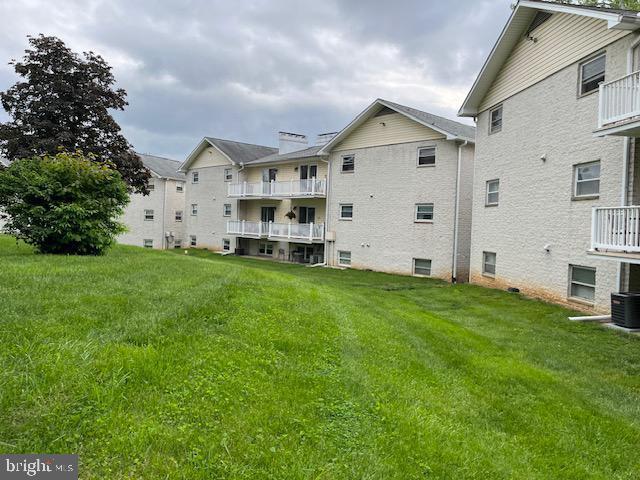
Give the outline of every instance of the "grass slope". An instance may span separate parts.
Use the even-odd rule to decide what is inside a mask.
[[[516,478],[531,479],[636,478],[640,467],[640,341],[593,325],[568,323],[567,310],[502,292],[466,285],[452,286],[436,281],[363,272],[316,269],[193,252],[189,255],[119,247],[103,258],[35,256],[30,249],[0,235],[0,450],[9,453],[46,452],[79,453],[82,478],[290,478],[301,479]]]

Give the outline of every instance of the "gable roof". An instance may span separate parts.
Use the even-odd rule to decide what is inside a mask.
[[[426,112],[382,99],[377,99],[370,105],[323,147],[319,151],[320,155],[326,154],[363,123],[373,115],[383,108],[388,108],[412,120],[436,131],[446,136],[447,140],[459,140],[475,142],[475,127],[471,126]]]
[[[206,148],[211,147],[215,148],[227,158],[231,164],[241,164],[250,163],[256,160],[278,152],[277,148],[260,145],[234,141],[212,137],[204,137],[179,168],[180,172],[185,172],[198,155]]]
[[[275,153],[248,163],[251,165],[280,162],[286,161],[302,159],[320,156],[319,153],[323,146],[313,146],[297,151],[291,152],[284,154]]]
[[[165,178],[177,180],[185,180],[185,175],[178,171],[180,165],[179,161],[163,157],[156,156],[148,154],[144,154],[136,153],[143,163],[146,168],[159,178]]]
[[[499,72],[515,46],[525,33],[538,12],[561,13],[566,13],[589,17],[607,21],[609,29],[634,30],[640,28],[640,18],[638,12],[627,10],[590,6],[585,6],[539,0],[519,0],[513,8],[513,12],[480,71],[472,87],[458,113],[459,116],[476,116],[479,112],[479,107]]]

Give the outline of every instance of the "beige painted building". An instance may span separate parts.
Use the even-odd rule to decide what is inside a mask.
[[[460,115],[476,118],[477,128],[473,199],[473,220],[471,250],[471,282],[497,288],[517,287],[524,293],[589,311],[609,312],[611,292],[640,288],[637,266],[639,247],[637,221],[640,217],[640,208],[628,205],[638,202],[640,195],[640,161],[635,137],[640,131],[638,51],[640,21],[634,12],[532,1],[519,1],[460,111]]]
[[[138,154],[151,174],[149,182],[149,195],[132,194],[129,203],[121,220],[127,227],[127,231],[118,237],[118,243],[157,249],[181,248],[185,246],[186,240],[184,234],[185,200],[185,178],[183,174],[178,172],[180,162],[166,158],[143,154]]]

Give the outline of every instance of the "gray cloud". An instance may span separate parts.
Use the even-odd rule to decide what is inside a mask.
[[[324,2],[273,0],[155,2],[148,0],[69,0],[62,2],[0,0],[0,17],[4,20],[0,34],[0,90],[4,90],[17,80],[4,60],[19,57],[26,46],[26,35],[40,33],[59,36],[75,51],[91,50],[101,54],[113,67],[120,86],[127,90],[130,104],[126,111],[115,114],[128,139],[139,150],[183,159],[202,136],[209,135],[274,145],[279,129],[313,134],[340,129],[375,98],[381,97],[453,118],[510,12],[509,0],[403,1],[328,0]],[[0,111],[0,121],[8,118]]]

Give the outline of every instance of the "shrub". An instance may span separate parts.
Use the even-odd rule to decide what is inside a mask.
[[[41,253],[92,255],[102,254],[113,243],[115,236],[124,231],[124,225],[117,220],[129,200],[127,186],[119,173],[105,164],[101,164],[86,158],[80,153],[60,153],[54,156],[47,155],[14,161],[10,166],[0,171],[0,208],[8,220],[3,230],[32,245]]]

